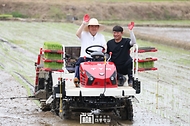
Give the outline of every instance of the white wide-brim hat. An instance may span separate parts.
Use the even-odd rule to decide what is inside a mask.
[[[98,20],[95,18],[91,18],[89,21],[88,25],[87,24],[84,28],[84,31],[89,31],[88,26],[90,25],[99,25],[99,30],[97,31],[103,31],[105,28],[106,27],[101,24],[99,24]]]

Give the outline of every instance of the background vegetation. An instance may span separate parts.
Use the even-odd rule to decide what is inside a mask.
[[[12,1],[8,0],[0,0],[0,14],[10,14],[14,17],[27,18],[32,18],[39,19],[44,21],[46,20],[63,21],[67,20],[72,21],[77,20],[81,20],[84,14],[88,13],[91,17],[95,17],[105,22],[110,21],[132,21],[130,20],[141,21],[170,20],[190,20],[190,1],[186,0],[91,0],[93,1],[85,0],[74,0],[70,1],[60,0],[26,0],[28,1],[22,0],[16,0]]]

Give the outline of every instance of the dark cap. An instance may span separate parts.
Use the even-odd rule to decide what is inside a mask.
[[[113,31],[119,32],[123,32],[123,28],[120,26],[117,25],[113,27]]]

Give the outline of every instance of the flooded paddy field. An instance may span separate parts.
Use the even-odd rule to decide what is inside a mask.
[[[61,42],[66,45],[71,44],[78,44],[74,33],[76,29],[76,26],[70,26],[71,30],[65,29],[63,24],[48,23],[44,23],[8,22],[0,22],[0,28],[2,31],[0,37],[0,60],[1,58],[0,67],[1,70],[0,75],[0,125],[4,126],[17,125],[22,126],[26,125],[33,126],[56,126],[60,125],[65,126],[79,126],[79,120],[62,120],[51,112],[42,112],[39,108],[35,101],[24,98],[19,98],[11,99],[11,97],[25,97],[32,94],[29,93],[31,86],[25,86],[27,85],[34,84],[35,72],[34,63],[36,60],[39,49],[43,44],[43,42],[48,40]],[[139,72],[139,79],[141,82],[141,94],[136,96],[140,103],[133,103],[134,115],[134,121],[130,122],[126,121],[121,121],[115,124],[125,126],[142,126],[140,125],[163,126],[188,126],[190,123],[190,102],[189,98],[190,94],[190,54],[188,50],[146,42],[138,40],[139,46],[155,46],[159,51],[152,53],[147,53],[139,54],[140,57],[157,57],[158,61],[155,62],[155,66],[159,69],[156,71]],[[94,126],[99,125],[112,125],[110,124],[94,124]],[[110,36],[106,36],[106,38],[112,38],[111,34]],[[25,79],[21,78],[21,74]],[[151,30],[148,31],[152,34]],[[175,35],[174,33],[169,35]]]

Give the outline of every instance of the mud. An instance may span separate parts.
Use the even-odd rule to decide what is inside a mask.
[[[166,38],[171,39],[174,41],[179,40],[181,41],[190,43],[190,37],[189,32],[190,34],[190,28],[179,28],[175,27],[177,28],[173,27],[152,27],[154,28],[150,27],[135,27],[135,29],[136,31],[141,33],[151,35],[149,36],[153,36],[157,35],[155,36],[162,38],[162,37]]]
[[[82,124],[79,124],[79,120],[70,120],[72,121],[64,120],[60,119],[59,117],[48,111],[49,112],[42,112],[39,107],[34,101],[35,100],[30,100],[26,98],[23,98],[28,96],[27,93],[26,89],[20,84],[16,82],[14,78],[9,74],[5,72],[1,71],[0,73],[1,77],[0,86],[1,84],[0,94],[1,98],[0,99],[0,125],[5,126],[15,125],[20,126],[26,126],[24,125],[33,126],[59,126],[57,125],[66,126],[82,126]],[[134,104],[134,121],[132,122],[124,121],[120,121],[119,124],[115,122],[112,122],[112,125],[116,125],[115,124],[119,125],[124,125],[137,126],[142,124],[159,125],[170,125],[171,123],[169,120],[162,118],[158,115],[151,112],[144,108],[139,106],[139,102],[138,104]],[[101,125],[99,124],[94,124],[94,126],[96,126]],[[108,125],[110,124],[100,124],[102,125]]]

